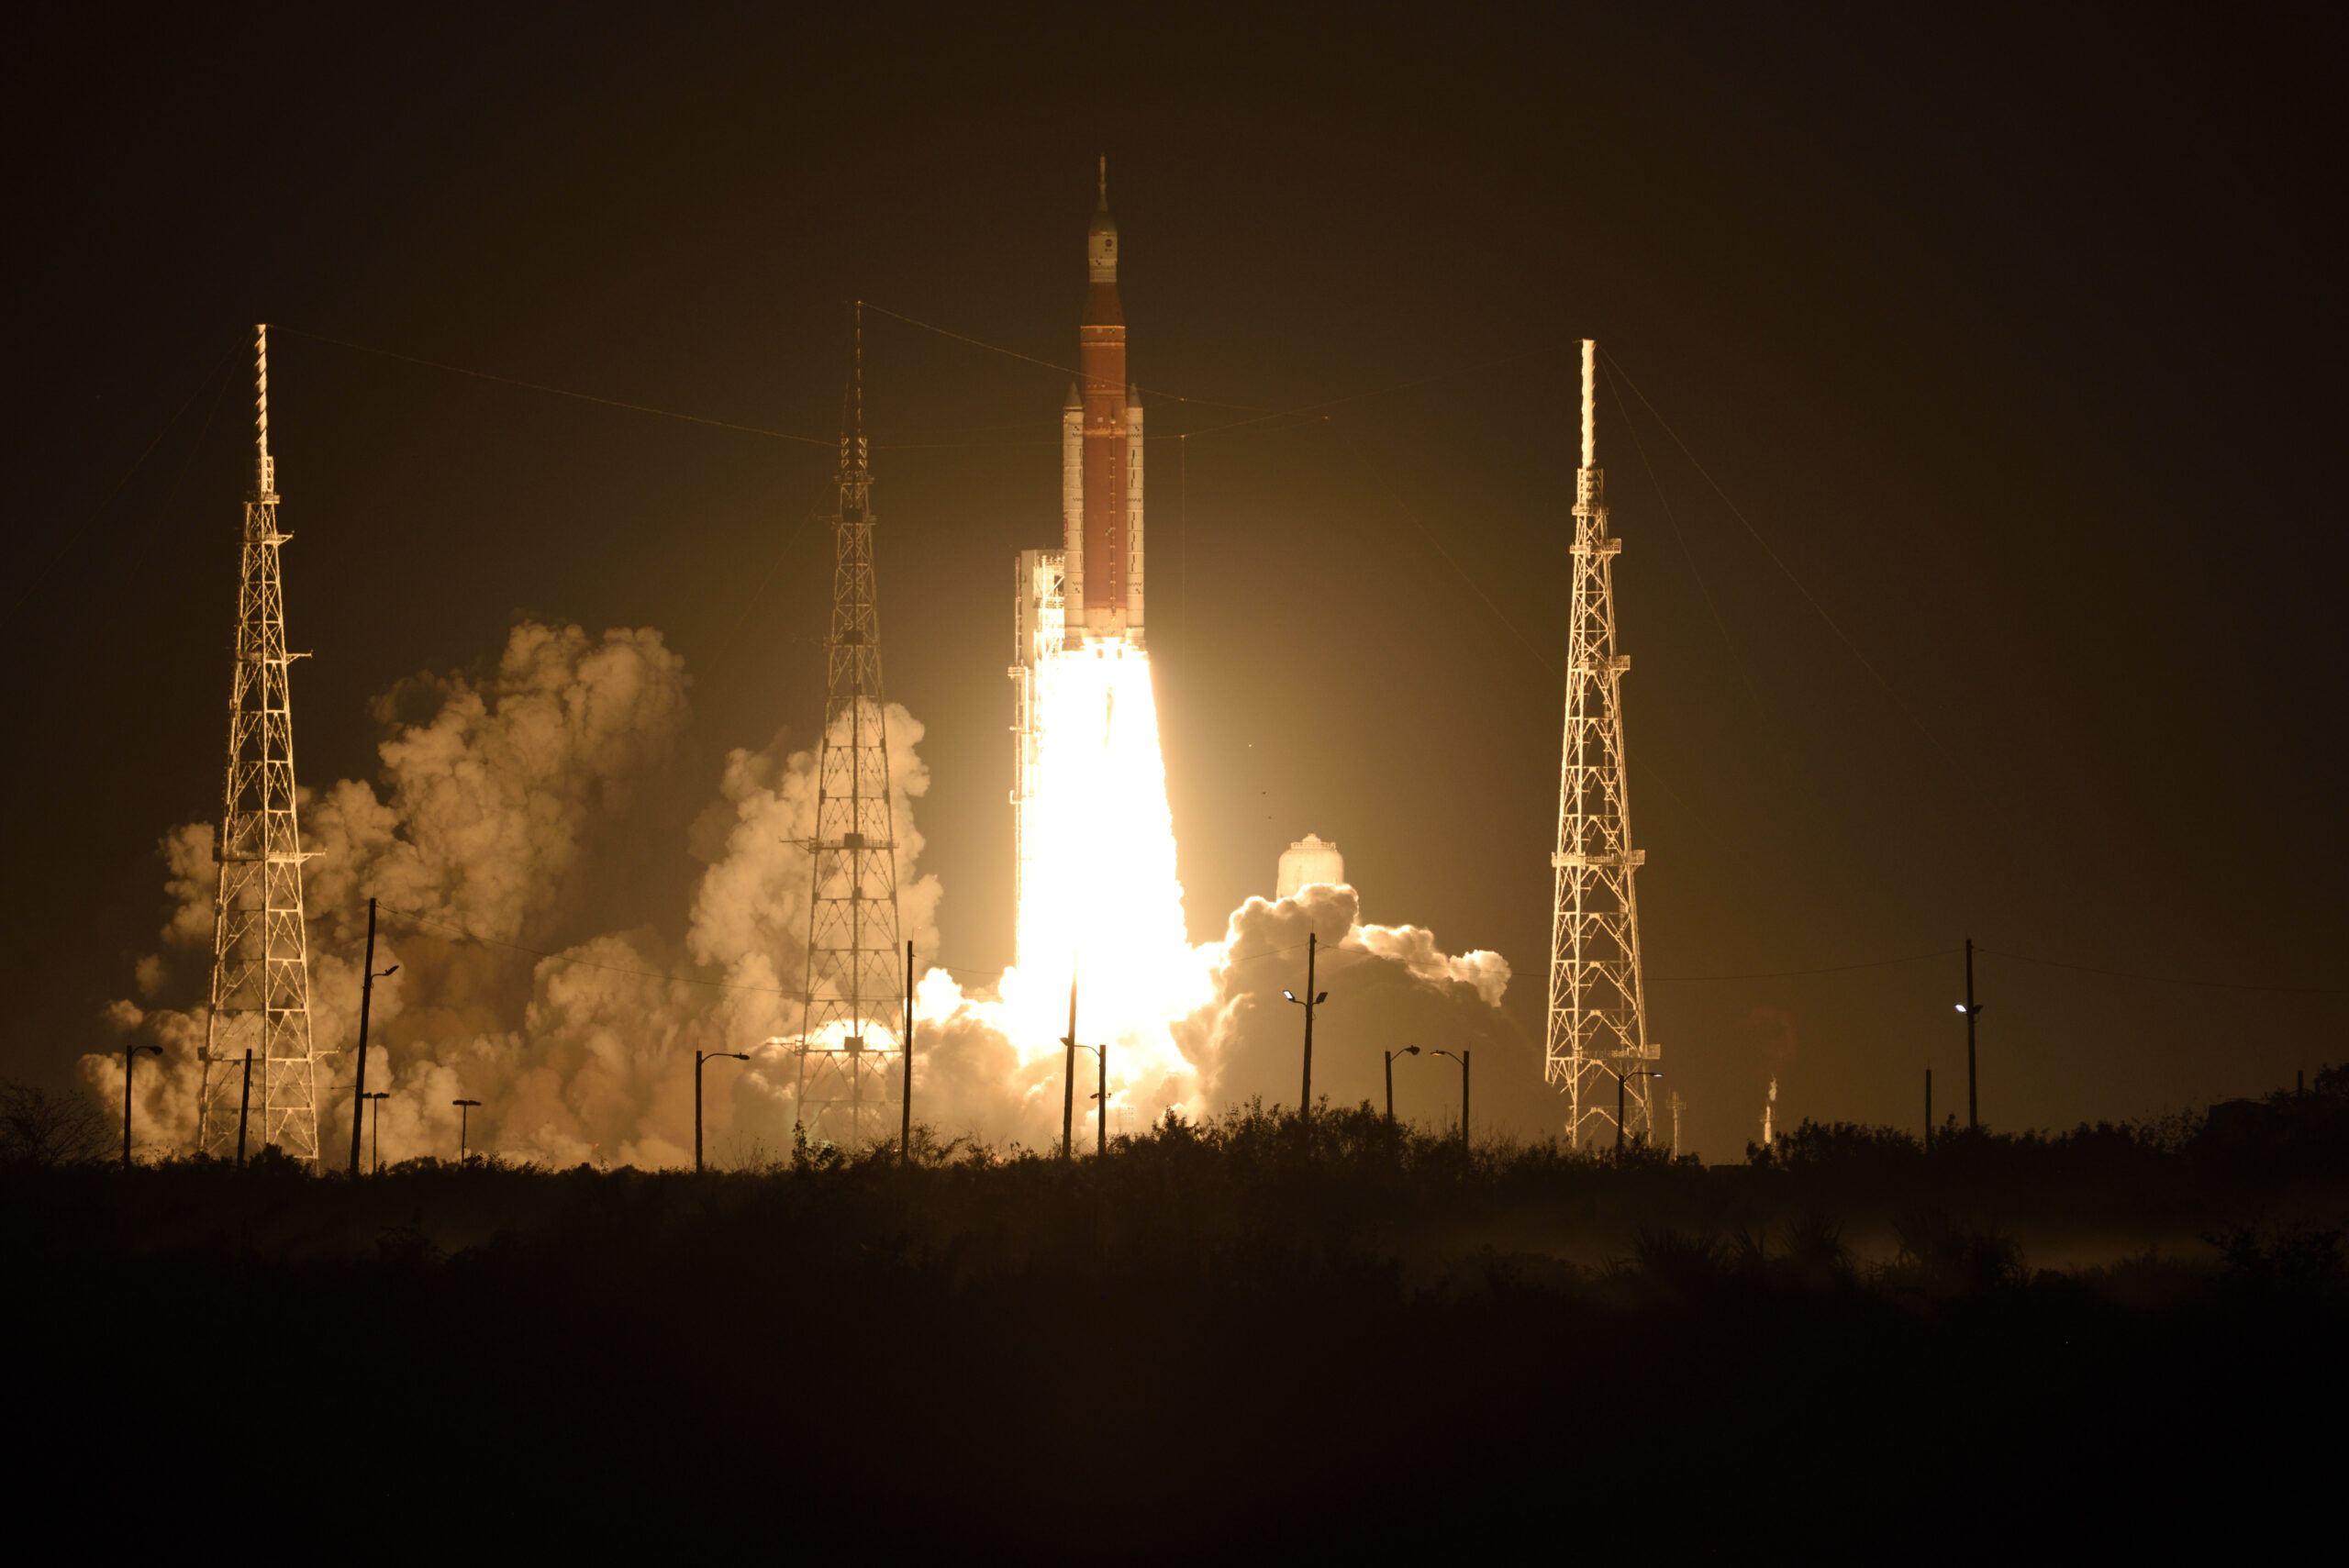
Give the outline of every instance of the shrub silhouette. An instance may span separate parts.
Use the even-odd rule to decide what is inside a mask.
[[[2178,1509],[2299,1462],[2265,1401],[2285,1388],[2323,1406],[2347,1393],[2338,1242],[2349,1199],[2316,1151],[2282,1165],[2215,1167],[2193,1138],[2101,1127],[2053,1135],[1953,1134],[1932,1150],[1889,1130],[1806,1124],[1750,1166],[1717,1173],[1647,1149],[1583,1152],[1551,1140],[1476,1145],[1391,1124],[1366,1105],[1297,1112],[1252,1104],[1197,1121],[1172,1118],[1074,1160],[918,1131],[913,1145],[749,1150],[710,1174],[416,1161],[370,1179],[317,1178],[283,1157],[118,1169],[19,1161],[0,1171],[0,1226],[25,1353],[14,1395],[54,1428],[26,1484],[69,1493],[123,1425],[170,1432],[195,1418],[202,1451],[273,1453],[279,1507],[348,1522],[397,1496],[493,1500],[534,1556],[571,1530],[606,1555],[632,1519],[669,1555],[707,1522],[803,1549],[1044,1557],[1381,1549],[1457,1552],[1462,1529],[1550,1529],[1574,1455],[1601,1451],[1667,1494],[1674,1551],[1745,1550],[1760,1517],[1797,1540],[1878,1541],[1928,1516],[1946,1555],[2006,1549],[2022,1513],[2155,1489],[2165,1545],[2186,1538]],[[117,1533],[148,1518],[165,1540],[219,1496],[214,1466],[157,1466],[105,1518]],[[1653,1550],[1656,1509],[1589,1507],[1575,1516],[1585,1546]],[[2097,1268],[2029,1272],[2027,1247],[2085,1227],[2121,1237]],[[259,1325],[288,1328],[288,1376],[216,1357],[216,1339]],[[336,1389],[330,1441],[306,1438],[317,1381]],[[1953,1522],[1950,1489],[1998,1503]],[[2104,1511],[2099,1541],[2125,1539],[2130,1518]],[[2243,1231],[2242,1213],[2296,1216]]]

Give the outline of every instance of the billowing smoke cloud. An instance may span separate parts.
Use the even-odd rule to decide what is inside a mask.
[[[1252,898],[1231,916],[1214,973],[1217,997],[1177,1027],[1186,1052],[1200,1064],[1208,1103],[1224,1106],[1254,1099],[1295,1105],[1302,1089],[1302,1008],[1286,1000],[1284,991],[1305,995],[1308,936],[1319,937],[1313,984],[1330,996],[1316,1014],[1313,1089],[1316,1101],[1383,1106],[1384,1051],[1419,1045],[1422,1054],[1397,1062],[1397,1113],[1407,1119],[1458,1125],[1459,1066],[1427,1053],[1439,1050],[1472,1055],[1476,1129],[1547,1130],[1556,1127],[1555,1110],[1540,1093],[1540,1051],[1498,1008],[1511,974],[1505,958],[1489,951],[1448,957],[1424,929],[1363,924],[1354,888],[1312,884],[1286,901]]]
[[[544,1162],[674,1165],[692,1160],[694,1051],[751,1051],[755,1060],[709,1069],[704,1116],[714,1158],[789,1147],[795,1075],[789,1052],[759,1049],[798,1028],[816,792],[812,748],[734,751],[686,845],[705,866],[681,922],[577,936],[608,902],[597,880],[679,757],[689,714],[684,662],[650,628],[604,633],[523,623],[487,677],[417,676],[382,698],[378,714],[391,728],[376,783],[343,780],[304,799],[314,1040],[327,1057],[319,1068],[320,1140],[330,1167],[346,1158],[367,898],[383,903],[375,963],[400,971],[375,987],[368,1086],[392,1092],[380,1118],[384,1160],[455,1153],[458,1097],[484,1102],[470,1118],[473,1148]],[[1170,1109],[1197,1115],[1253,1097],[1296,1103],[1301,1019],[1279,992],[1303,986],[1306,933],[1322,938],[1318,984],[1333,993],[1316,1027],[1316,1097],[1377,1099],[1381,1049],[1475,1047],[1479,1130],[1540,1080],[1539,1054],[1497,1011],[1509,970],[1498,954],[1444,955],[1426,930],[1361,924],[1353,889],[1319,885],[1282,902],[1250,899],[1219,940],[1192,949],[1197,1004],[1186,1015],[1110,1042],[1111,1129],[1137,1130]],[[918,985],[917,1114],[944,1133],[1044,1147],[1059,1134],[1063,1054],[1051,1034],[1012,1023],[1018,976],[972,994],[936,968]],[[212,827],[190,824],[161,843],[173,906],[159,951],[139,965],[139,998],[108,1009],[123,1036],[165,1050],[139,1077],[140,1140],[158,1153],[193,1147],[213,928]],[[930,786],[918,721],[892,706],[885,724],[897,829],[901,937],[935,954],[939,882],[917,870],[923,841],[912,812]],[[1398,1111],[1432,1121],[1457,1117],[1456,1068],[1424,1056],[1397,1070]],[[120,1054],[85,1058],[84,1080],[118,1105]],[[1093,1068],[1085,1057],[1076,1102],[1085,1107]]]

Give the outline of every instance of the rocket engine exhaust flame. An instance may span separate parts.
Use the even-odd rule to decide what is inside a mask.
[[[1084,976],[1079,1039],[1110,1041],[1112,1108],[1131,1108],[1120,1096],[1132,1090],[1153,1110],[1189,1100],[1191,1068],[1172,1039],[1171,1024],[1210,998],[1209,950],[1194,952],[1186,932],[1149,656],[1129,643],[1108,640],[1074,653],[1049,652],[1034,670],[1030,792],[1022,802],[1022,861],[1017,915],[1018,967],[1005,976],[1004,995],[1014,1039],[1041,1053],[1051,1051],[1073,974]]]

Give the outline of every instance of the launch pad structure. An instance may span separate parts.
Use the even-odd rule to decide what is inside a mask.
[[[906,1000],[900,984],[896,853],[883,696],[867,443],[862,428],[861,310],[849,415],[842,431],[833,526],[836,546],[834,603],[828,641],[828,695],[817,770],[818,794],[810,857],[810,908],[805,1009],[797,1042],[796,1129],[811,1142],[863,1143],[866,1111],[884,1112],[892,1102],[892,1064],[905,1046]]]
[[[1554,854],[1554,908],[1545,1052],[1545,1077],[1567,1096],[1566,1134],[1579,1147],[1593,1126],[1614,1126],[1621,1139],[1649,1140],[1653,1133],[1649,1092],[1660,1049],[1647,1035],[1634,874],[1646,857],[1631,841],[1621,683],[1631,660],[1618,651],[1611,569],[1622,541],[1609,535],[1602,473],[1596,462],[1596,344],[1586,339],[1582,346],[1582,440],[1575,504],[1559,820]]]
[[[319,1157],[315,1052],[309,1015],[301,844],[299,835],[288,675],[296,654],[286,649],[281,548],[293,536],[279,531],[273,460],[269,450],[266,326],[256,329],[255,465],[245,506],[223,814],[214,853],[217,863],[215,958],[199,1092],[197,1150],[215,1158],[237,1154],[245,1095],[260,1145],[314,1164]]]

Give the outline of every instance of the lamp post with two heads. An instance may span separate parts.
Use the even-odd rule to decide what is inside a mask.
[[[1304,1007],[1303,1078],[1300,1115],[1309,1118],[1312,1107],[1311,1084],[1313,1023],[1315,1007],[1328,1000],[1328,993],[1314,991],[1316,959],[1318,955],[1318,933],[1308,932],[1308,964],[1307,995],[1301,998],[1293,991],[1284,990],[1283,995],[1286,1002]]]
[[[473,1098],[457,1098],[451,1102],[452,1106],[461,1109],[460,1166],[463,1166],[467,1162],[467,1139],[469,1129],[469,1112],[471,1108],[478,1108],[482,1103]]]
[[[1966,1018],[1968,1129],[1978,1129],[1976,1059],[1976,1021],[1984,1006],[1975,999],[1973,955],[1976,949],[1969,936],[1965,942],[1965,978],[1966,1000],[1955,1006],[1955,1010]]]
[[[1598,1064],[1616,1077],[1618,1084],[1618,1114],[1616,1118],[1615,1149],[1620,1153],[1624,1145],[1624,1125],[1627,1108],[1625,1085],[1627,1075],[1601,1061]],[[1635,1074],[1652,1078],[1660,1078],[1664,1075],[1661,1070],[1642,1069]]]

